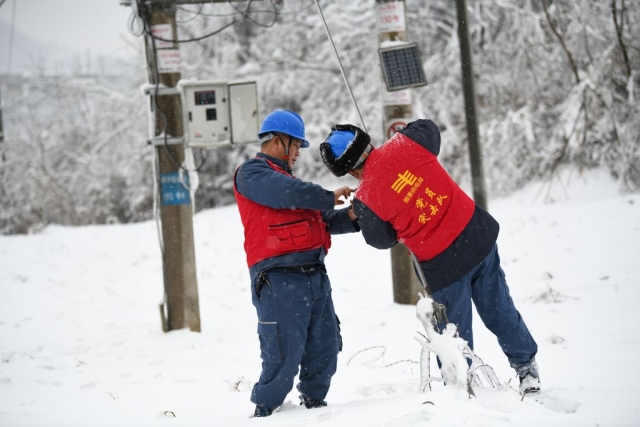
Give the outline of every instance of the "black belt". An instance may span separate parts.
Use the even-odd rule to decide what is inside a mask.
[[[326,268],[324,264],[318,263],[313,264],[302,265],[290,266],[278,266],[269,268],[264,272],[274,272],[272,271],[281,272],[298,272],[307,273],[312,272],[317,270],[321,270],[326,272]]]
[[[326,269],[325,265],[320,263],[312,264],[292,266],[278,266],[269,268],[258,275],[256,283],[256,291],[259,298],[260,293],[263,288],[264,284],[267,284],[270,288],[271,286],[266,276],[267,273],[272,272],[281,272],[310,273],[316,271],[324,271],[326,274]]]

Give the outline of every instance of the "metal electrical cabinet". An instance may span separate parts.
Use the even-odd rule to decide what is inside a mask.
[[[188,146],[199,148],[213,148],[241,143],[257,141],[258,123],[257,91],[255,82],[242,82],[229,84],[224,82],[200,81],[188,80],[179,82],[183,105],[186,142]]]

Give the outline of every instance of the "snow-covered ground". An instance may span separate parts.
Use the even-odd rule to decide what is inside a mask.
[[[454,388],[436,384],[432,392],[418,393],[420,347],[412,335],[422,329],[413,307],[393,304],[389,254],[366,246],[360,235],[336,236],[327,260],[336,309],[341,320],[344,346],[325,409],[300,409],[295,391],[278,413],[266,419],[249,419],[254,407],[249,401],[250,389],[260,373],[259,345],[242,244],[242,229],[235,205],[200,213],[194,219],[202,333],[161,331],[158,308],[164,286],[155,223],[70,228],[51,225],[35,236],[0,236],[0,426],[232,426],[255,425],[288,426],[410,426],[423,425],[454,426],[640,426],[640,310],[640,195],[621,195],[605,173],[593,172],[586,176],[564,175],[564,185],[536,184],[506,199],[491,199],[489,208],[501,225],[499,248],[512,296],[538,343],[544,403],[521,398],[512,387],[518,382],[493,337],[476,318],[476,351],[508,386],[507,390],[479,389],[474,400],[456,394]]]

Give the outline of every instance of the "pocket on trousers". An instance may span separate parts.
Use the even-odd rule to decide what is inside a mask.
[[[259,335],[261,351],[261,357],[265,363],[281,363],[281,355],[279,342],[277,322],[259,322],[257,331]]]

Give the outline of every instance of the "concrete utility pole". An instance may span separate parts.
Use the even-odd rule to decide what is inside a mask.
[[[473,195],[474,201],[486,209],[488,209],[485,186],[481,147],[479,141],[479,134],[476,111],[474,78],[469,38],[467,13],[465,0],[456,0],[458,23],[458,30],[461,58],[462,79],[464,96],[470,161],[472,179]]]
[[[187,327],[192,331],[200,332],[201,328],[200,321],[192,217],[192,208],[189,191],[183,188],[179,176],[185,156],[184,145],[179,143],[168,145],[156,145],[156,153],[159,164],[159,180],[162,190],[162,201],[160,212],[162,227],[164,285],[166,300],[166,321],[163,327],[166,332]],[[163,85],[167,88],[175,88],[181,76],[179,65],[179,52],[175,43],[160,42],[146,34],[146,44],[150,83]],[[165,89],[157,97],[157,107],[155,113],[156,126],[155,133],[159,136],[164,130],[168,139],[181,139],[184,134],[182,118],[182,108],[180,95],[177,90],[173,91]],[[162,39],[172,39],[176,36],[175,5],[170,1],[154,1],[147,5],[144,11],[152,33],[157,32]],[[156,48],[154,52],[153,45],[154,41]]]
[[[419,298],[418,293],[424,290],[415,273],[408,249],[402,244],[398,243],[391,251],[391,262],[394,302],[402,304],[416,304]],[[382,90],[383,112],[383,136],[386,140],[413,120],[413,112],[411,94],[411,88],[392,92],[387,91],[386,87],[383,83]],[[376,0],[379,36],[379,44],[391,41],[407,41],[406,26],[405,0]]]

